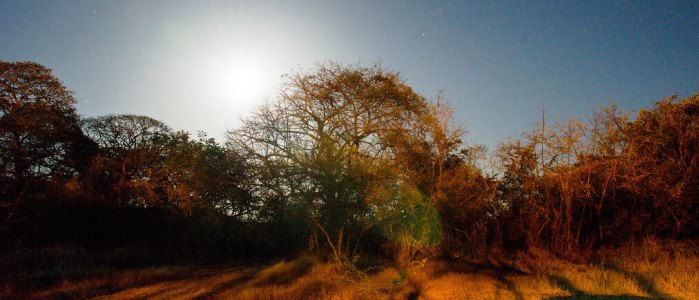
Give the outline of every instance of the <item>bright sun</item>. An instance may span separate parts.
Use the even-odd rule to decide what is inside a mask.
[[[250,59],[230,59],[226,60],[218,59],[213,59],[210,61],[208,79],[210,84],[209,88],[211,93],[216,97],[222,100],[231,101],[248,104],[255,102],[260,101],[266,87],[262,64]]]

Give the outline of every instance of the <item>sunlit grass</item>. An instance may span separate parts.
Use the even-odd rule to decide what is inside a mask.
[[[254,266],[212,267],[161,267],[109,272],[80,279],[66,279],[37,290],[23,291],[9,281],[0,286],[0,298],[84,298],[111,299],[139,298],[162,299],[220,298],[225,299],[566,299],[566,297],[620,299],[699,299],[699,257],[691,244],[679,245],[663,245],[660,241],[649,240],[640,245],[600,251],[600,258],[587,263],[571,263],[540,251],[535,251],[495,261],[458,261],[424,260],[400,268],[388,260],[374,260],[372,266],[352,271],[340,265],[325,262],[311,255],[304,255],[292,260],[282,260]]]

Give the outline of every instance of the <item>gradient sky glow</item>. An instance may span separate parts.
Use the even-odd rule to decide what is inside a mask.
[[[455,110],[455,117],[468,128],[467,142],[487,145],[490,149],[509,136],[516,136],[539,120],[542,100],[549,120],[588,116],[592,110],[613,101],[623,108],[632,111],[651,106],[657,99],[674,94],[684,97],[699,92],[699,1],[536,1],[532,2],[510,1],[283,1],[0,1],[0,61],[30,60],[51,68],[79,100],[78,112],[85,116],[124,113],[144,114],[163,121],[175,129],[194,133],[201,129],[220,140],[226,129],[233,129],[256,104],[275,97],[284,73],[312,69],[316,62],[330,60],[348,64],[380,64],[397,72],[419,93],[431,99],[441,90]]]

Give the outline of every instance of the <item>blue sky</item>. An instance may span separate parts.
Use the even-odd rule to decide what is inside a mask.
[[[440,90],[455,109],[455,117],[469,129],[466,141],[493,146],[528,129],[539,119],[542,100],[546,103],[547,120],[589,116],[592,110],[613,101],[626,110],[636,111],[672,94],[685,97],[699,92],[699,1],[686,1],[346,1],[12,1],[0,0],[0,61],[31,60],[51,68],[79,100],[78,112],[86,117],[120,112],[146,115],[162,120],[172,127],[195,133],[200,129],[219,139],[227,129],[233,129],[257,103],[274,98],[284,73],[312,69],[315,63],[330,60],[347,64],[380,64],[401,74],[404,80],[422,95],[432,99]]]

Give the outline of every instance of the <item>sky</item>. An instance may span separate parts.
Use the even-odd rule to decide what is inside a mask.
[[[544,102],[547,121],[589,117],[593,110],[613,102],[625,110],[638,111],[673,93],[683,98],[699,92],[699,1],[232,1],[18,1],[0,0],[0,61],[34,61],[50,68],[78,98],[78,113],[86,117],[125,113],[146,115],[162,121],[174,129],[196,134],[200,129],[219,141],[259,104],[276,98],[285,74],[312,70],[316,64],[326,61],[369,66],[379,63],[385,68],[400,73],[403,80],[418,93],[432,100],[440,91],[454,110],[455,119],[469,130],[465,142],[495,148],[497,144],[531,129],[540,119]]]

